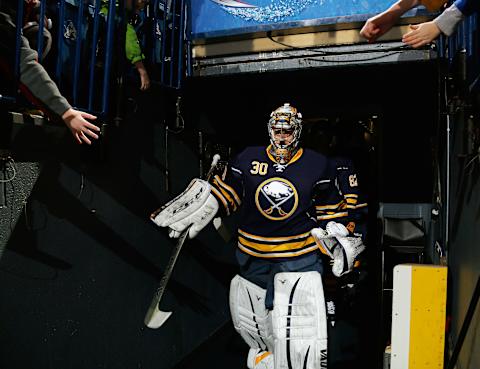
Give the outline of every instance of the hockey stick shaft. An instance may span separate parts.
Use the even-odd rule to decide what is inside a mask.
[[[163,276],[162,277],[153,298],[144,320],[145,325],[151,328],[159,328],[168,318],[171,314],[171,312],[165,312],[161,311],[159,306],[165,290],[177,260],[179,254],[188,235],[189,230],[191,226],[189,226],[181,234],[173,250]]]
[[[145,316],[144,322],[147,327],[155,329],[160,327],[168,318],[173,313],[160,310],[160,304],[167,285],[172,273],[178,257],[189,232],[191,225],[182,232],[173,250],[164,273]],[[212,173],[220,158],[220,157],[217,153],[213,158],[210,170],[207,175],[207,180],[210,178]]]

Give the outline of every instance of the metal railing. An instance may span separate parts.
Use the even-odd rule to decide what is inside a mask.
[[[102,4],[101,0],[58,0],[53,15],[55,26],[54,55],[50,73],[64,96],[78,109],[88,111],[106,120],[110,112],[115,85],[112,81],[116,81],[118,77],[123,77],[125,70],[119,62],[124,55],[126,23],[125,0],[113,0]],[[185,45],[187,0],[152,0],[147,6],[143,15],[152,27],[146,30],[141,40],[151,47],[143,50],[153,76],[157,76],[157,84],[174,89],[180,89],[185,76]],[[41,62],[41,56],[45,48],[43,35],[46,25],[47,1],[40,2],[36,48]],[[19,81],[20,52],[22,27],[18,26],[16,31],[15,78]],[[25,13],[24,1],[18,1],[16,23],[23,26]],[[6,101],[11,101],[17,96],[1,96]],[[101,10],[107,5],[108,11]]]
[[[155,0],[153,4],[154,13],[153,17],[155,26],[154,33],[157,34],[160,27],[162,33],[161,37],[160,60],[158,60],[160,69],[160,83],[164,86],[176,89],[180,89],[185,75],[185,54],[187,2],[184,0]]]
[[[441,37],[439,41],[440,56],[448,59],[449,64],[458,63],[460,70],[460,76],[471,89],[475,87],[478,89],[480,86],[480,14],[473,14],[465,19],[458,27],[455,33],[450,37]]]

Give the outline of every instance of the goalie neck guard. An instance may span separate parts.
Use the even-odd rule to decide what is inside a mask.
[[[293,156],[297,150],[299,142],[302,126],[302,115],[298,112],[296,108],[287,103],[272,112],[268,124],[268,129],[271,146],[271,153],[279,164],[287,164]]]

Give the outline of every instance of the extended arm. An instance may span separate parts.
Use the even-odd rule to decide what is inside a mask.
[[[383,35],[395,25],[403,14],[420,3],[419,0],[399,0],[389,8],[383,12],[367,20],[367,21],[359,33],[370,42],[376,41],[378,37]]]
[[[21,38],[20,59],[20,88],[23,94],[28,98],[36,105],[47,109],[53,113],[61,117],[74,136],[78,143],[84,142],[90,145],[91,141],[87,136],[91,138],[98,138],[97,133],[100,129],[85,119],[95,119],[96,117],[86,113],[78,111],[72,108],[66,99],[62,96],[57,87],[43,67],[37,60],[37,53],[29,47],[28,41],[23,37]],[[14,64],[13,57],[15,48],[16,30],[15,25],[7,14],[0,12],[0,29],[3,36],[0,43],[0,58],[4,61],[2,71],[9,74],[10,79],[14,74]]]
[[[442,33],[447,36],[451,36],[459,24],[464,18],[480,10],[480,1],[462,0],[458,0],[432,21],[410,26],[411,30],[403,38],[403,42],[415,48],[420,47],[432,42],[434,40]]]
[[[131,24],[127,24],[126,36],[125,47],[126,56],[129,61],[134,65],[138,72],[140,77],[141,83],[140,89],[143,91],[150,87],[150,81],[148,73],[144,65],[143,61],[145,57],[142,52],[138,38],[138,37],[134,28]]]
[[[80,144],[83,142],[91,144],[90,138],[98,139],[98,135],[94,132],[100,132],[99,128],[85,119],[93,120],[97,118],[90,114],[73,109],[66,99],[62,96],[56,85],[52,80],[45,70],[42,65],[37,62],[37,55],[35,51],[30,48],[26,39],[22,37],[22,44],[20,52],[20,79],[22,92],[27,95],[33,95],[34,99],[38,101],[43,105],[56,114],[60,116],[76,140]]]

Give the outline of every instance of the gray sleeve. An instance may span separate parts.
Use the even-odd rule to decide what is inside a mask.
[[[465,19],[463,14],[454,4],[449,7],[441,14],[436,18],[434,20],[435,24],[437,25],[441,32],[447,36],[451,36],[455,30],[458,23]]]
[[[34,96],[44,104],[49,109],[60,116],[62,116],[71,106],[65,98],[61,94],[56,85],[52,80],[41,64],[37,62],[37,53],[29,47],[28,41],[22,36],[22,46],[20,52],[20,82],[26,86]]]

